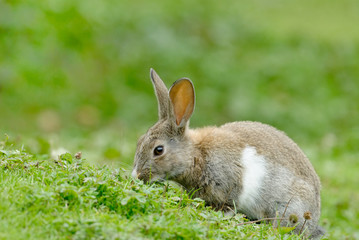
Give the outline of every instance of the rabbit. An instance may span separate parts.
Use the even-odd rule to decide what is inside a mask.
[[[189,129],[189,120],[194,110],[195,104],[195,93],[193,84],[189,78],[183,78],[175,81],[169,90],[154,70],[150,69],[150,75],[157,99],[159,120],[138,141],[136,150],[132,177],[148,182],[170,180],[176,182],[189,192],[193,192],[193,197],[201,198],[209,205],[216,209],[221,210],[237,209],[237,211],[244,214],[250,219],[283,218],[280,222],[281,226],[295,226],[294,232],[298,234],[304,232],[304,237],[319,238],[324,234],[324,230],[317,225],[320,215],[320,181],[311,163],[296,143],[284,133],[268,125],[257,122],[246,121],[227,123],[219,127],[212,126],[196,129]],[[311,214],[302,229],[304,221],[304,213]],[[271,220],[276,227],[279,220]]]

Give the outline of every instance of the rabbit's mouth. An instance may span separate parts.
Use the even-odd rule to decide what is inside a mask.
[[[152,171],[149,169],[144,169],[139,173],[137,174],[137,178],[145,182],[146,183],[162,182],[166,180],[165,179],[156,174]]]

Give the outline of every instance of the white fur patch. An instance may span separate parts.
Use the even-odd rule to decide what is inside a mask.
[[[132,172],[132,174],[131,174],[134,179],[138,178],[137,177],[137,173],[136,168],[138,166],[135,166]]]
[[[266,173],[266,163],[265,159],[262,155],[258,155],[255,148],[249,146],[244,149],[242,153],[241,160],[243,167],[243,190],[239,198],[239,207],[245,213],[251,217],[255,218],[261,215],[260,207],[257,203],[259,202],[259,197],[261,193],[261,188],[264,177]]]

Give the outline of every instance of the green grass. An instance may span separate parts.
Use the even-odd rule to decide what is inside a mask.
[[[166,184],[146,185],[128,178],[122,169],[99,168],[87,165],[85,160],[74,157],[68,153],[61,155],[59,159],[55,161],[44,155],[31,155],[23,149],[17,149],[7,146],[5,141],[0,148],[0,192],[0,239],[7,239],[231,239],[235,238],[242,239],[252,238],[256,239],[300,239],[299,236],[280,233],[266,224],[237,226],[245,220],[241,214],[227,217],[220,212],[213,211],[200,199],[192,199],[178,187]]]
[[[179,207],[160,191],[161,185],[149,187],[125,178],[132,166],[136,141],[157,119],[157,107],[149,77],[149,68],[154,67],[168,86],[178,78],[186,76],[192,79],[195,85],[197,100],[191,126],[219,125],[230,121],[247,120],[264,122],[283,130],[298,143],[311,160],[322,182],[322,211],[321,224],[327,229],[330,239],[359,239],[358,153],[359,139],[359,33],[357,29],[359,2],[355,0],[311,1],[307,0],[203,1],[185,0],[175,3],[164,1],[130,1],[94,0],[55,1],[17,0],[13,1],[0,1],[0,136],[7,132],[16,144],[10,150],[21,149],[21,145],[34,156],[19,152],[16,159],[0,153],[2,161],[15,162],[19,167],[1,170],[1,229],[6,236],[38,234],[55,236],[79,236],[95,230],[102,237],[117,233],[146,237],[147,230],[140,226],[141,219],[153,229],[179,227],[183,233],[203,237],[209,232],[213,223],[202,218],[191,218],[185,213],[211,210],[194,207],[190,200]],[[99,174],[110,182],[114,170],[124,168],[121,184],[129,183],[123,189],[129,190],[129,186],[138,186],[141,191],[154,191],[154,197],[161,195],[166,207],[149,214],[137,214],[130,218],[123,218],[123,212],[102,212],[102,208],[89,204],[80,190],[81,186],[68,183],[82,201],[76,209],[84,209],[79,213],[59,197],[59,186],[71,175],[50,160],[49,154],[59,148],[65,148],[69,152],[82,151],[87,163],[80,168],[88,174]],[[256,237],[265,232],[278,238],[269,227],[259,225],[237,229],[234,225],[239,219],[228,221],[217,220],[220,227],[214,228],[218,235],[227,227],[237,235],[253,233]],[[16,205],[16,201],[23,206],[36,199],[52,199],[51,213],[43,214],[44,209],[34,206],[34,214]],[[185,221],[175,221],[161,212],[182,209]],[[23,170],[21,161],[28,162],[45,161],[40,164],[44,169],[33,167]],[[49,186],[45,185],[37,177],[57,175]],[[181,198],[180,190],[171,184],[172,197]],[[156,236],[150,230],[147,237]],[[47,221],[47,225],[42,228],[42,221]],[[99,170],[105,163],[108,167]]]

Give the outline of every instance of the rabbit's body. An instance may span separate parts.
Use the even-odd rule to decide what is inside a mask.
[[[152,80],[154,84],[159,104],[159,114],[160,120],[139,140],[136,153],[134,168],[132,175],[146,181],[153,181],[161,179],[173,180],[198,197],[204,199],[206,203],[217,209],[226,211],[235,209],[252,219],[273,218],[284,218],[281,222],[282,226],[290,225],[289,216],[295,214],[298,220],[295,232],[299,232],[304,222],[303,213],[309,211],[313,218],[307,221],[305,227],[307,236],[316,237],[323,233],[316,228],[320,215],[320,181],[307,157],[293,141],[282,132],[270,126],[256,122],[238,122],[228,123],[219,127],[208,127],[197,129],[188,129],[188,120],[192,113],[194,105],[194,95],[193,86],[188,84],[187,79],[177,81],[171,89],[169,95],[163,83],[155,73],[151,72]],[[176,83],[185,85],[177,87]],[[272,223],[277,224],[277,220]]]
[[[281,217],[287,206],[287,210],[284,218],[288,219],[290,214],[296,214],[300,219],[307,210],[312,213],[313,219],[307,223],[311,230],[315,229],[320,215],[320,184],[319,179],[305,155],[294,142],[283,133],[270,126],[256,122],[234,122],[218,127],[188,130],[188,138],[195,147],[192,154],[197,157],[192,166],[188,168],[188,173],[174,180],[182,185],[189,191],[195,191],[194,196],[202,198],[209,204],[218,209],[229,207],[245,214],[252,219],[256,219]],[[281,225],[285,226],[288,223],[284,220]],[[303,218],[299,225],[303,223]]]

